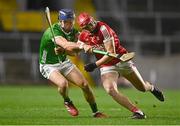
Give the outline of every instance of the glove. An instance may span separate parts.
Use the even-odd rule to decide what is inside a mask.
[[[90,35],[91,37],[91,33],[89,31],[85,30],[84,30],[79,34],[78,39],[78,40],[84,43],[89,44],[89,43],[91,40]]]
[[[97,68],[97,67],[96,63],[89,63],[88,65],[87,63],[84,67],[84,69],[88,72],[92,72],[93,70]]]

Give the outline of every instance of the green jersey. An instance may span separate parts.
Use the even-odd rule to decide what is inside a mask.
[[[56,55],[54,50],[55,46],[54,41],[53,43],[53,38],[50,28],[48,28],[44,33],[41,39],[40,50],[39,62],[42,64],[52,64],[59,63],[59,59],[60,61],[64,61],[65,60],[67,55],[65,53],[57,55]],[[64,32],[61,28],[60,24],[58,23],[56,23],[52,25],[52,28],[54,32],[55,36],[56,38],[56,36],[60,36],[64,37],[67,41],[73,41],[71,42],[77,41],[77,37],[76,36],[78,32],[79,31],[73,28],[71,32],[69,33]]]

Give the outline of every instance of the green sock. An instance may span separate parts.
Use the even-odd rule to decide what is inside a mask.
[[[91,103],[89,104],[91,108],[93,113],[96,113],[98,111],[97,106],[97,104],[95,103]]]
[[[64,97],[64,102],[70,102],[71,101],[69,97],[65,98]]]

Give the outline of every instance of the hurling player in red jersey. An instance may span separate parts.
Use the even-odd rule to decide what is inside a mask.
[[[117,81],[120,75],[124,77],[132,83],[134,87],[140,91],[144,92],[148,91],[152,93],[155,97],[161,101],[164,101],[164,97],[161,91],[153,85],[146,81],[144,81],[142,77],[138,71],[135,65],[132,61],[124,62],[122,62],[118,59],[113,58],[105,55],[95,54],[97,61],[93,63],[86,64],[84,67],[87,72],[91,72],[95,69],[99,67],[100,68],[102,83],[104,88],[109,95],[118,103],[132,112],[133,112],[133,114],[132,118],[135,119],[142,119],[146,118],[145,114],[137,107],[125,96],[120,92],[118,90],[117,85]],[[78,16],[77,20],[77,24],[78,23],[81,29],[83,29],[83,30],[79,36],[79,43],[86,44],[91,45],[93,49],[94,48],[106,51],[111,53],[122,54],[127,53],[126,49],[120,45],[120,42],[118,37],[114,31],[105,23],[100,21],[96,21],[93,17],[86,13],[82,13]],[[93,51],[88,51],[91,52]]]

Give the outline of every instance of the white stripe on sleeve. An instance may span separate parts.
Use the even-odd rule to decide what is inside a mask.
[[[101,31],[104,38],[103,42],[106,42],[110,40],[111,38],[112,40],[112,38],[109,32],[105,26],[103,24],[100,29],[100,31]]]

